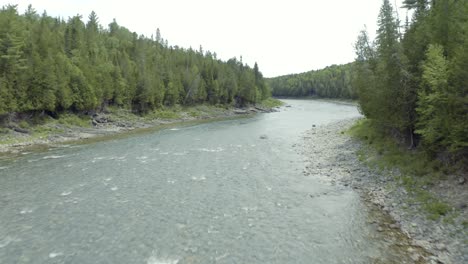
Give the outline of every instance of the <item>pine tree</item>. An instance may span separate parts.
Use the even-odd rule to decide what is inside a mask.
[[[26,77],[27,70],[26,58],[24,53],[25,25],[18,15],[16,8],[16,6],[9,5],[2,8],[0,15],[0,77],[3,77],[4,85],[3,89],[13,101],[7,102],[2,108],[6,109],[7,112],[22,111],[30,110],[31,106],[27,104],[27,82]]]
[[[408,86],[409,75],[407,69],[407,60],[403,53],[399,41],[398,24],[394,16],[394,12],[389,0],[384,0],[380,12],[378,20],[378,27],[376,42],[378,61],[376,71],[376,77],[379,81],[376,87],[379,91],[379,95],[375,97],[375,105],[377,109],[370,110],[378,114],[374,118],[381,126],[407,136],[412,136],[411,109],[411,102],[407,100],[410,93]]]
[[[121,26],[114,20],[105,31],[99,24],[99,20],[95,12],[90,13],[86,26],[79,14],[64,21],[59,18],[52,18],[45,13],[40,17],[30,5],[24,15],[19,15],[14,5],[1,8],[0,16],[0,114],[15,112],[40,111],[60,112],[65,111],[87,112],[103,109],[109,105],[123,107],[144,113],[166,104],[229,103],[241,93],[238,84],[245,76],[249,76],[244,91],[246,95],[244,102],[251,103],[268,93],[258,66],[253,70],[248,67],[236,62],[232,64],[218,60],[215,54],[209,51],[198,53],[191,49],[186,50],[177,46],[169,47],[167,40],[163,40],[158,29],[156,33],[156,40],[138,35]],[[255,76],[254,86],[250,81]]]

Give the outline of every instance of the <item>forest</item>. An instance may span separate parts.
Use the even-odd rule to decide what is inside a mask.
[[[267,83],[271,87],[273,96],[286,97],[302,97],[306,96],[326,98],[357,99],[357,94],[352,84],[353,68],[353,63],[342,65],[333,65],[320,70],[282,76],[267,79]]]
[[[434,156],[443,153],[455,159],[466,158],[468,153],[468,1],[446,0],[404,0],[404,7],[412,11],[413,16],[402,27],[389,0],[384,0],[378,18],[378,29],[375,41],[370,40],[366,31],[361,32],[355,45],[357,56],[352,84],[357,90],[361,112],[381,130],[402,142],[406,142],[410,148],[421,146]]]
[[[380,130],[412,148],[421,146],[433,153],[448,153],[455,158],[468,156],[468,15],[468,1],[446,0],[404,0],[404,7],[411,11],[412,17],[401,22],[389,0],[384,0],[379,14],[376,40],[371,40],[365,29],[360,33],[355,44],[356,61],[345,65],[333,65],[321,70],[264,79],[257,64],[252,68],[235,58],[225,61],[218,59],[216,54],[209,51],[189,49],[169,45],[157,28],[154,36],[148,37],[130,31],[114,21],[105,28],[100,25],[97,14],[92,12],[85,23],[79,15],[65,19],[49,17],[45,11],[41,16],[30,5],[24,14],[19,14],[16,5],[3,6],[0,12],[0,117],[13,113],[42,112],[54,113],[70,111],[75,112],[100,111],[109,105],[129,109],[136,113],[145,113],[161,107],[174,105],[219,104],[240,106],[258,102],[271,96],[310,96],[332,98],[357,99],[362,113]]]
[[[205,51],[201,47],[197,50],[181,48],[177,46],[169,46],[168,41],[162,38],[158,28],[152,37],[139,35],[118,24],[115,20],[105,28],[99,24],[98,15],[93,11],[89,16],[86,24],[79,15],[65,19],[49,17],[46,12],[41,15],[30,5],[24,14],[19,14],[16,5],[7,5],[0,10],[0,116],[12,113],[43,112],[55,113],[67,111],[76,112],[99,111],[108,106],[114,106],[129,109],[137,113],[144,113],[160,107],[176,105],[191,105],[204,103],[215,104],[227,104],[241,106],[270,97],[270,92],[257,65],[252,68],[235,58],[225,61],[218,59],[216,53]]]
[[[267,80],[274,96],[289,96],[293,97],[312,96],[330,98],[344,98],[357,99],[362,113],[367,117],[378,130],[410,148],[419,147],[428,151],[433,156],[443,153],[456,160],[465,159],[468,154],[468,1],[446,0],[404,0],[404,6],[413,15],[403,23],[399,20],[395,10],[389,0],[384,0],[378,18],[378,28],[375,40],[371,40],[366,30],[361,31],[355,45],[356,59],[353,63],[331,66],[321,70],[272,78]]]

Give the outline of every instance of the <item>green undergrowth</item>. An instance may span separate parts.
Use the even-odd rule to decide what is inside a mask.
[[[75,127],[91,127],[91,120],[89,116],[83,115],[78,115],[70,113],[64,113],[55,119],[47,115],[32,115],[27,118],[16,121],[10,122],[7,127],[0,127],[0,144],[17,144],[31,142],[37,139],[47,138],[48,137],[55,134],[63,133],[65,129]],[[21,128],[26,131],[22,134],[14,134],[13,127]]]
[[[191,117],[197,118],[200,117],[209,117],[221,115],[219,114],[223,112],[230,106],[222,105],[213,106],[211,105],[202,104],[200,105],[192,106],[184,108],[184,112],[185,112]]]
[[[84,115],[80,115],[68,113],[64,113],[66,114],[61,114],[57,120],[54,121],[57,123],[63,125],[68,128],[75,127],[91,127],[91,120],[89,116]]]
[[[181,118],[180,112],[174,109],[159,109],[154,111],[144,116],[146,117],[144,118],[151,119],[159,119],[168,120],[177,119]]]
[[[428,190],[441,179],[442,179],[450,172],[450,168],[439,161],[431,158],[426,152],[418,150],[411,150],[404,146],[399,145],[395,140],[388,136],[382,131],[371,120],[365,119],[361,119],[347,132],[352,136],[366,143],[361,150],[357,153],[359,160],[365,163],[372,168],[377,169],[390,175],[411,194],[411,198],[415,203],[420,204],[426,213],[429,219],[436,220],[451,213],[452,208]],[[400,173],[392,173],[397,170]]]
[[[7,145],[32,142],[38,139],[44,139],[62,134],[66,131],[72,131],[76,128],[92,128],[92,116],[82,113],[63,112],[54,117],[43,113],[38,113],[28,116],[24,116],[8,123],[0,125],[0,145]],[[229,115],[229,110],[233,108],[233,105],[221,105],[199,104],[201,105],[187,106],[176,105],[172,106],[165,106],[153,111],[145,113],[135,113],[128,109],[115,106],[107,106],[104,112],[99,114],[104,116],[109,123],[120,124],[139,127],[137,126],[144,123],[153,124],[153,120],[163,120],[171,122],[176,122],[180,120],[186,121],[200,119],[198,120],[225,118]],[[270,108],[281,105],[284,103],[276,99],[270,98],[263,101],[261,107]],[[13,132],[13,128],[20,128],[27,132],[21,133]]]
[[[278,107],[284,105],[284,102],[281,101],[277,99],[273,98],[267,98],[259,103],[259,105],[265,108],[271,108]]]
[[[219,106],[200,104],[202,105],[190,106],[183,106],[177,105],[169,107],[164,107],[156,110],[144,115],[144,118],[150,120],[154,119],[171,120],[181,119],[185,117],[199,118],[202,117],[214,117],[219,115],[222,111],[226,110],[226,106],[219,105]]]

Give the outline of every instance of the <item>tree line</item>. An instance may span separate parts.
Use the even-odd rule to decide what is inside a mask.
[[[30,6],[23,14],[19,14],[16,5],[6,5],[0,11],[0,115],[16,112],[26,112],[47,111],[51,112],[72,111],[78,112],[99,110],[111,105],[126,108],[142,113],[164,106],[198,104],[202,103],[243,105],[257,102],[270,96],[270,92],[257,65],[252,68],[235,58],[225,61],[219,60],[214,52],[181,48],[177,46],[169,46],[167,40],[162,39],[159,28],[154,36],[148,37],[132,32],[118,24],[115,20],[105,28],[99,24],[98,16],[93,11],[89,16],[86,24],[79,15],[65,19],[49,17],[46,12],[40,15]]]
[[[363,113],[384,131],[406,142],[412,147],[419,145],[433,153],[450,153],[452,157],[467,157],[468,149],[468,1],[450,0],[404,0],[404,7],[413,11],[413,17],[401,26],[389,1],[383,0],[378,19],[378,29],[375,41],[370,40],[366,31],[362,31],[356,43],[357,58],[355,64],[355,74],[352,85],[357,88],[360,106]]]
[[[352,84],[353,70],[352,63],[343,65],[333,65],[320,70],[306,72],[304,73],[281,76],[267,79],[267,82],[271,88],[273,96],[297,97],[312,96],[328,98],[357,99],[357,94]]]

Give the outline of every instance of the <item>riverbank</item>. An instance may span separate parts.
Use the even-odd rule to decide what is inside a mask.
[[[358,106],[358,101],[354,99],[334,98],[327,98],[315,96],[294,97],[283,96],[276,96],[275,98],[279,100],[286,100],[290,99],[295,100],[297,99],[302,100],[310,100],[327,102],[331,102],[341,104],[349,105]]]
[[[467,183],[447,179],[442,179],[432,186],[423,186],[435,197],[439,198],[450,207],[450,212],[435,219],[432,215],[425,210],[425,206],[413,192],[408,191],[403,181],[403,177],[397,169],[382,169],[369,167],[362,152],[365,148],[362,142],[352,138],[346,133],[356,120],[356,119],[332,123],[324,126],[314,127],[304,134],[304,144],[300,150],[307,158],[308,164],[304,171],[304,175],[310,177],[317,177],[333,185],[337,184],[356,190],[368,205],[380,211],[384,217],[379,221],[372,223],[379,232],[399,233],[408,239],[399,238],[395,243],[403,247],[410,253],[411,259],[414,263],[464,263],[468,262],[467,219],[468,212],[466,207],[457,203],[468,200]],[[392,234],[389,239],[395,238]],[[425,255],[424,251],[430,253]]]
[[[80,116],[72,114],[65,114],[58,118],[53,118],[47,115],[33,118],[41,120],[33,122],[23,117],[12,120],[3,125],[0,132],[0,154],[5,155],[19,153],[32,148],[51,147],[69,143],[81,142],[86,140],[103,138],[142,130],[162,128],[166,126],[198,121],[203,122],[247,116],[258,113],[279,111],[279,101],[268,100],[262,104],[241,108],[201,105],[190,107],[174,107],[156,111],[143,115],[137,115],[126,109],[110,108],[102,112],[87,116]]]

